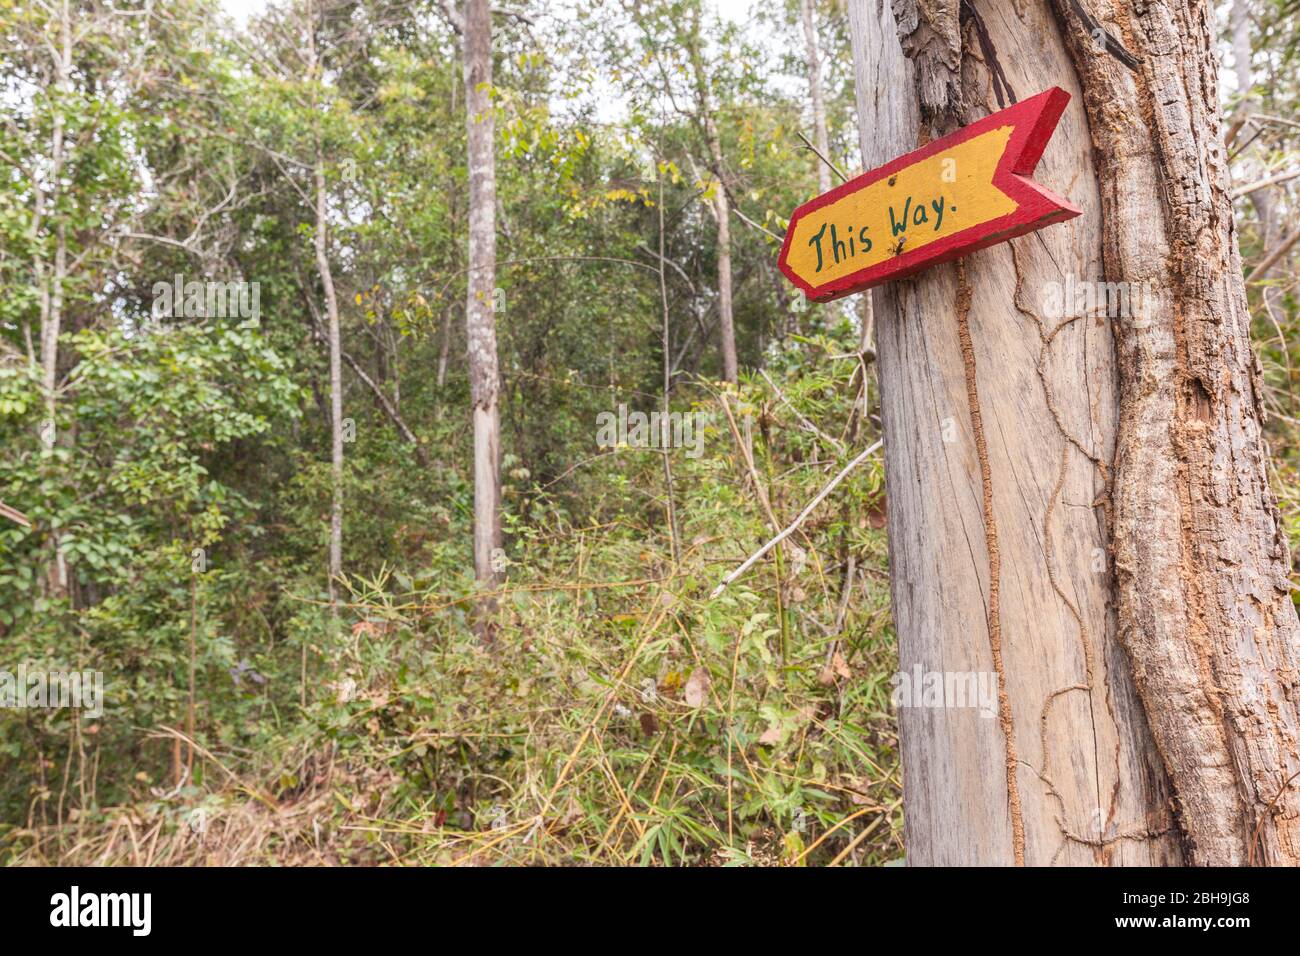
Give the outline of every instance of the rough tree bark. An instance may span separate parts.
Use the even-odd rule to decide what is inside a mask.
[[[502,545],[500,469],[499,379],[493,296],[496,264],[494,122],[489,94],[492,81],[491,16],[489,0],[466,0],[464,19],[464,76],[467,111],[469,188],[469,237],[466,317],[468,358],[474,432],[475,515],[474,527],[474,560],[477,581],[490,586],[498,580],[492,556]]]
[[[1132,659],[1136,683],[1174,786],[1191,861],[1209,865],[1300,864],[1300,756],[1297,752],[1300,625],[1290,594],[1290,556],[1268,476],[1258,364],[1250,342],[1250,325],[1233,216],[1217,89],[1214,10],[1205,0],[1175,0],[1159,3],[1117,3],[1104,27],[1142,60],[1135,74],[1072,31],[1069,45],[1082,85],[1100,165],[1106,278],[1153,288],[1145,315],[1117,325],[1121,407],[1113,496],[1120,635]],[[1077,23],[1065,2],[1054,0],[1058,23]]]
[[[900,707],[909,862],[1127,864],[1296,862],[1297,797],[1285,782],[1296,770],[1296,615],[1289,597],[1289,560],[1267,481],[1253,360],[1219,127],[1211,13],[1197,0],[1114,4],[1094,9],[1111,41],[1069,0],[1051,5],[937,0],[857,0],[852,21],[861,115],[882,92],[900,126],[861,129],[864,153],[885,138],[892,156],[999,108],[996,100],[1060,85],[1074,96],[1035,177],[1082,206],[1083,216],[877,290],[879,368],[885,437],[893,597],[902,672],[993,671],[1001,689],[997,721],[960,709]],[[1121,282],[1134,308],[1114,315],[1053,310],[1069,286],[1104,291]]]

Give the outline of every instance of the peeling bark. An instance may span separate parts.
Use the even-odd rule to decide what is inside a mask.
[[[1288,548],[1268,478],[1259,385],[1231,203],[1217,88],[1214,11],[1201,0],[1116,3],[1100,18],[1142,62],[1135,76],[1071,31],[1070,47],[1088,106],[1102,192],[1106,275],[1111,282],[1148,283],[1152,291],[1139,315],[1115,321],[1122,400],[1114,488],[1114,543],[1120,632],[1162,756],[1174,784],[1192,862],[1211,865],[1300,864],[1300,811],[1297,688],[1300,630],[1290,593]],[[1070,33],[1071,11],[1062,0],[1053,0],[1058,20]]]
[[[898,36],[904,53],[912,63],[919,102],[923,116],[929,118],[949,115],[961,110],[962,98],[959,67],[961,59],[960,0],[892,0]]]

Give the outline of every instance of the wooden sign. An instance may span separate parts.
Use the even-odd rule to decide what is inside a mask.
[[[780,270],[813,301],[825,302],[892,280],[1080,214],[1080,209],[1029,179],[1070,98],[1068,93],[1055,87],[981,120],[851,180],[795,209],[779,259]]]

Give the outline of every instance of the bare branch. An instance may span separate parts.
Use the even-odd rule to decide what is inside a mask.
[[[774,547],[795,531],[812,512],[849,473],[882,447],[883,441],[877,441],[862,452],[834,477],[804,509],[794,521],[726,576],[710,595],[710,600],[715,599],[723,590],[737,579]]]
[[[16,523],[30,529],[32,525],[30,519],[23,513],[7,505],[2,501],[0,501],[0,516],[7,518]]]
[[[1300,228],[1289,235],[1257,266],[1251,271],[1250,281],[1257,281],[1265,278],[1268,272],[1282,256],[1286,255],[1290,250],[1300,239]]]
[[[1287,182],[1300,177],[1300,169],[1275,175],[1235,189],[1231,193],[1231,199],[1238,199],[1265,188]]]
[[[811,143],[801,131],[797,131],[797,135],[807,149],[811,151],[832,171],[840,178],[841,182],[848,182],[848,177],[827,157],[812,143]]]

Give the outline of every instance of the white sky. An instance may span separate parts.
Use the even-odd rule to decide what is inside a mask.
[[[733,22],[742,22],[747,16],[754,0],[711,0],[712,5],[718,10],[723,17]],[[222,0],[222,6],[231,16],[241,23],[245,22],[250,14],[262,10],[266,5],[266,0]]]
[[[705,0],[705,3],[713,7],[723,18],[733,23],[743,23],[749,18],[752,7],[759,0]],[[261,11],[267,6],[268,0],[221,0],[222,8],[240,25],[245,24],[251,15]],[[614,122],[623,116],[625,104],[619,97],[610,97],[605,93],[597,99],[596,119],[601,122]],[[459,6],[461,0],[450,0],[454,5]]]
[[[265,7],[265,0],[222,0],[222,8],[241,24],[246,21],[250,14],[259,11]]]

